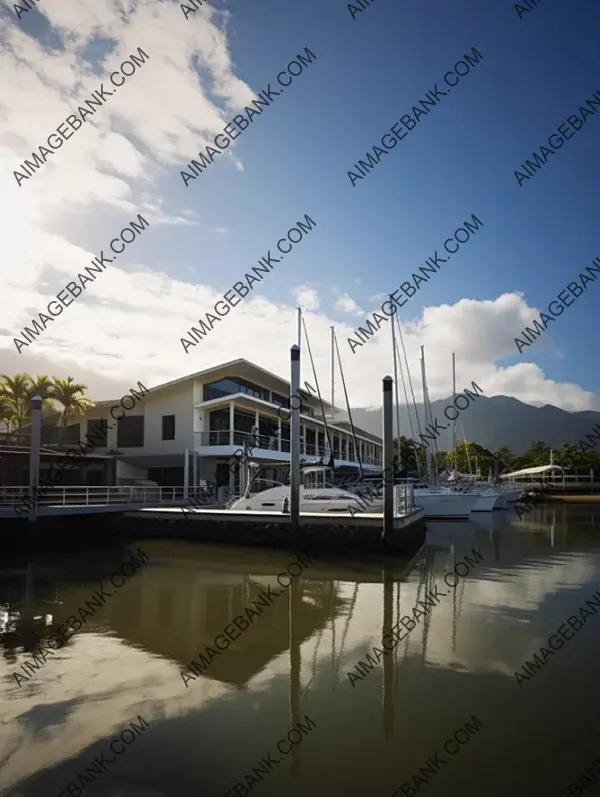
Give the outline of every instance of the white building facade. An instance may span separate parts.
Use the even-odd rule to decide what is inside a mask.
[[[96,431],[94,453],[113,455],[116,464],[115,477],[117,484],[132,479],[148,479],[165,486],[184,485],[186,452],[189,452],[188,484],[197,484],[202,480],[209,480],[231,492],[239,486],[237,469],[230,466],[232,456],[248,443],[251,448],[250,459],[265,466],[264,478],[276,478],[290,461],[289,382],[244,359],[239,359],[149,389],[130,411],[120,409],[111,416],[110,410],[118,401],[101,401],[78,422],[68,425],[64,439],[68,444],[85,443],[87,434],[102,424],[106,435],[99,445]],[[331,443],[329,447],[319,399],[303,397],[301,420],[301,458],[308,464],[321,460],[327,465],[332,453],[336,470],[350,474],[358,471],[360,457],[365,473],[382,470],[382,439],[355,427],[356,451],[350,423],[331,423],[332,406],[323,401]],[[89,484],[98,483],[94,468],[91,464],[84,474]],[[46,430],[47,443],[57,430]]]

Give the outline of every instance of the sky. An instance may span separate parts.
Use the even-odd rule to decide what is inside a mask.
[[[110,399],[140,381],[150,387],[241,356],[288,378],[290,346],[296,342],[297,306],[302,305],[320,385],[327,396],[330,389],[330,327],[334,325],[353,406],[378,406],[383,376],[394,371],[389,321],[360,347],[347,343],[390,293],[409,279],[474,213],[482,226],[399,310],[410,370],[419,396],[420,346],[425,348],[430,399],[448,396],[452,385],[451,356],[456,353],[458,389],[476,382],[487,396],[505,394],[535,405],[552,404],[569,411],[600,408],[600,374],[594,367],[593,331],[600,288],[592,281],[536,341],[519,352],[514,340],[600,253],[600,229],[592,209],[598,202],[600,112],[589,113],[577,132],[567,123],[568,140],[521,184],[514,173],[600,88],[600,53],[596,44],[600,7],[592,0],[488,1],[375,0],[363,9],[335,0],[224,2],[180,4],[155,0],[45,0],[19,15],[8,1],[0,7],[0,195],[1,211],[0,373],[71,375],[87,384],[91,399]],[[34,340],[19,351],[14,339],[102,249],[140,214],[150,225]],[[315,226],[204,338],[186,349],[180,339],[254,266],[307,214]],[[26,180],[13,174],[80,105],[139,47],[149,58]],[[277,75],[308,48],[314,59],[197,178],[184,181],[182,172],[261,91],[277,88]],[[468,54],[475,64],[409,131],[397,122],[430,91],[447,89],[443,76]],[[394,125],[401,138],[361,180],[348,175]],[[301,375],[314,384],[305,346]]]

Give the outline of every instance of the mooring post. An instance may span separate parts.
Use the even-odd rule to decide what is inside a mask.
[[[189,496],[189,450],[186,448],[184,452],[184,478],[183,499],[187,500]]]
[[[292,534],[297,537],[299,530],[299,509],[300,503],[299,499],[300,487],[300,406],[301,402],[299,397],[300,383],[300,349],[299,345],[293,345],[290,352],[291,382],[290,409],[291,415],[291,436],[290,455],[291,459],[290,476],[290,525]],[[295,398],[296,404],[292,404]]]
[[[382,537],[383,541],[390,540],[393,529],[394,509],[394,473],[393,460],[394,456],[393,447],[393,380],[389,375],[382,379],[383,397],[383,430],[384,498],[383,530]]]
[[[40,461],[41,434],[42,398],[38,395],[31,398],[30,429],[31,429],[30,444],[29,485],[29,497],[30,501],[29,516],[29,522],[35,522],[37,518],[38,508],[38,496]]]
[[[192,467],[193,471],[192,480],[192,484],[194,488],[193,494],[195,495],[197,491],[198,483],[198,453],[195,447],[192,450]]]

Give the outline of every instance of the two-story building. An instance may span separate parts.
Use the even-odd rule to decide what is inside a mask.
[[[233,454],[247,442],[252,446],[251,459],[265,466],[264,478],[277,480],[290,461],[290,429],[288,405],[290,386],[288,381],[244,359],[236,360],[150,388],[130,411],[118,410],[125,416],[116,422],[108,412],[119,400],[100,401],[84,416],[67,427],[63,436],[64,443],[85,442],[87,433],[102,423],[104,438],[93,448],[93,454],[113,456],[116,462],[115,475],[117,484],[132,479],[149,479],[163,486],[183,485],[186,477],[185,461],[189,454],[187,473],[190,486],[207,479],[231,491],[239,487],[239,475],[227,465]],[[301,419],[301,457],[307,463],[328,462],[332,452],[336,469],[349,474],[358,471],[359,464],[351,427],[347,422],[333,423],[334,409],[329,403],[323,402],[332,451],[329,447],[319,398],[303,396]],[[382,468],[382,439],[355,427],[355,434],[364,471],[374,473]],[[83,471],[83,477],[88,484],[103,484],[105,469],[98,463],[90,462]],[[47,418],[42,439],[46,445],[56,441],[57,429],[48,426]]]

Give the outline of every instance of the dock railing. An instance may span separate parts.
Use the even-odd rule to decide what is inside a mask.
[[[82,506],[119,504],[172,505],[182,504],[197,496],[202,499],[202,488],[189,486],[186,494],[184,486],[173,487],[141,486],[81,486],[47,487],[37,501],[39,506]],[[0,505],[8,506],[21,504],[28,495],[28,486],[15,486],[13,487],[0,487]]]

